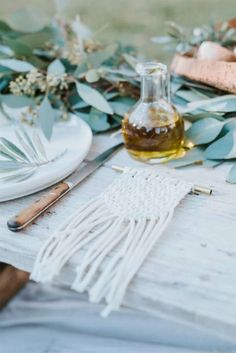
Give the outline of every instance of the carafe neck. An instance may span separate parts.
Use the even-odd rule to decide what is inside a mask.
[[[157,75],[150,75],[142,76],[141,81],[141,100],[148,103],[155,102],[162,99],[165,100],[169,101],[169,83],[168,76],[166,75],[159,74]]]

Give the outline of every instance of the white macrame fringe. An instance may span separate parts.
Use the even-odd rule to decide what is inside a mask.
[[[53,279],[73,255],[77,254],[82,259],[76,270],[76,276],[71,288],[79,292],[88,291],[90,302],[99,302],[104,299],[107,304],[101,315],[106,316],[112,311],[120,307],[129,284],[160,237],[170,222],[175,208],[179,202],[191,189],[192,184],[141,170],[126,170],[124,175],[117,180],[101,195],[82,206],[68,219],[64,223],[44,245],[37,257],[31,277],[35,281],[47,282]]]

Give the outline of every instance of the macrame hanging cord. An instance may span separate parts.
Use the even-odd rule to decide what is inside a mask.
[[[129,284],[171,220],[175,208],[179,203],[191,190],[193,186],[191,183],[154,172],[142,169],[131,169],[127,168],[102,194],[82,206],[69,218],[61,226],[48,240],[43,246],[37,257],[31,277],[35,281],[47,282],[51,281],[55,275],[58,275],[63,266],[69,261],[72,256],[77,256],[81,261],[77,267],[75,278],[71,287],[78,292],[88,291],[90,302],[98,302],[105,300],[107,304],[101,315],[107,316],[113,310],[117,310],[121,304]]]

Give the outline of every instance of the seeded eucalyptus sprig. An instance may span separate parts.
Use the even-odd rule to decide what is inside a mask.
[[[23,21],[21,21],[21,30],[12,29],[7,23],[0,21],[0,103],[4,112],[5,105],[11,108],[18,108],[25,107],[22,119],[33,123],[37,119],[46,137],[50,139],[55,121],[59,119],[67,119],[68,113],[72,112],[82,118],[90,125],[94,132],[104,131],[119,126],[123,115],[136,100],[139,92],[139,82],[134,69],[136,61],[134,48],[115,43],[104,45],[97,41],[96,36],[77,18],[69,23],[60,18],[55,19],[45,27],[44,25],[36,31],[29,33],[29,27],[27,23],[22,27]]]

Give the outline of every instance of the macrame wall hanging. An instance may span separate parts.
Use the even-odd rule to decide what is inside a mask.
[[[90,302],[99,302],[104,300],[107,304],[101,315],[107,316],[113,310],[117,310],[120,306],[129,284],[171,220],[176,206],[191,190],[194,184],[144,169],[131,169],[127,168],[104,192],[81,207],[53,234],[43,246],[37,257],[31,278],[37,281],[46,282],[51,281],[73,255],[81,257],[81,261],[76,271],[76,276],[71,288],[79,292],[88,291]]]

